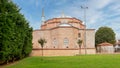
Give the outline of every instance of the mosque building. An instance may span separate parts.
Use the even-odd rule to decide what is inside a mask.
[[[43,50],[44,56],[70,56],[79,54],[79,45],[77,43],[78,39],[82,40],[81,50],[81,54],[94,54],[96,53],[95,44],[95,29],[86,29],[86,27],[84,23],[80,20],[74,17],[67,16],[66,17],[64,13],[62,13],[62,16],[54,18],[47,20],[43,19],[45,18],[44,14],[44,10],[42,13],[42,23],[40,29],[36,30],[33,31],[33,39],[32,41],[33,45],[33,49],[31,55],[32,56],[41,56],[41,49],[42,51],[40,44],[39,45],[38,40],[41,38],[43,38],[48,42],[44,44]]]

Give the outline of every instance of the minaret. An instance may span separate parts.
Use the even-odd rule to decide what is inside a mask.
[[[66,17],[65,16],[64,11],[62,11],[61,19],[62,18]]]
[[[43,7],[42,9],[42,14],[41,19],[42,17],[41,22],[43,25],[45,21],[44,9]]]

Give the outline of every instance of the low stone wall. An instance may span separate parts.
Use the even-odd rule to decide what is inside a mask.
[[[43,56],[73,56],[79,54],[79,49],[69,49],[65,48],[67,49],[43,49]],[[31,54],[29,55],[32,56],[41,56],[42,54],[42,49],[38,48],[40,49],[36,48],[38,49],[33,49]],[[96,52],[94,48],[88,48],[87,50],[87,54],[96,54]],[[85,54],[85,50],[83,49],[81,49],[81,54]]]

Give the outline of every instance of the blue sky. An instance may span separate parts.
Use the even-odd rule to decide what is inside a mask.
[[[24,14],[25,18],[29,21],[31,28],[32,26],[34,30],[37,29],[39,29],[41,24],[41,15],[42,11],[41,13],[43,7],[44,7],[45,15],[45,19],[48,20],[48,19],[61,16],[61,14],[64,10],[65,15],[78,18],[79,19],[83,21],[84,21],[83,14],[83,8],[82,10],[80,6],[86,6],[88,7],[86,14],[87,24],[87,28],[97,29],[102,26],[107,26],[112,28],[116,34],[116,39],[120,39],[120,0],[13,0],[13,2],[17,4],[21,9],[21,13]]]

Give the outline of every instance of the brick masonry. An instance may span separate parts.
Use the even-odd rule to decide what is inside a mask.
[[[79,47],[77,43],[77,40],[80,39],[83,41],[82,44],[82,48],[81,53],[84,54],[84,47],[85,49],[84,45],[86,40],[86,44],[87,52],[89,54],[95,54],[95,30],[93,29],[84,29],[85,27],[86,26],[81,23],[83,22],[75,18],[59,18],[55,19],[57,18],[46,21],[42,26],[41,24],[41,29],[35,30],[33,32],[33,39],[32,41],[33,45],[33,49],[31,55],[32,56],[40,56],[41,54],[41,49],[40,49],[41,47],[39,43],[38,42],[39,39],[41,38],[45,38],[47,42],[44,46],[44,55],[47,56],[67,56],[74,55],[78,54],[79,50],[78,49]],[[64,19],[64,20],[68,20],[68,22],[63,23],[62,21],[62,23],[59,21]],[[62,24],[67,26],[58,26]],[[86,32],[86,39],[85,38],[85,30]],[[80,38],[79,36],[80,33]]]
[[[74,56],[79,54],[79,50],[80,49],[44,49],[43,52],[43,56]],[[42,49],[33,49],[31,55],[29,56],[41,56],[42,54]],[[95,49],[87,49],[87,54],[95,54],[95,52],[96,54]],[[81,49],[81,53],[80,54],[85,54],[85,50],[83,49]]]

